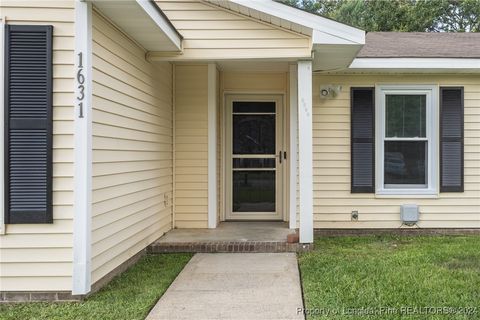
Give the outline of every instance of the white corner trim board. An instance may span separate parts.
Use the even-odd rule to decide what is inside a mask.
[[[299,138],[299,167],[300,221],[300,243],[313,243],[313,237],[313,158],[312,115],[312,61],[298,61],[298,118]]]
[[[289,106],[290,110],[290,130],[289,143],[290,147],[289,158],[289,200],[289,228],[294,230],[297,226],[297,203],[296,199],[297,195],[297,145],[298,141],[297,137],[298,131],[298,96],[297,92],[298,88],[297,79],[297,66],[292,63],[289,67],[289,94],[290,102]]]
[[[217,106],[217,94],[216,90],[217,84],[217,70],[215,62],[208,64],[208,120],[208,228],[217,228],[217,178],[216,174],[217,162]]]
[[[86,295],[91,289],[91,219],[92,197],[92,72],[92,6],[91,2],[75,0],[75,75],[74,88],[75,92],[74,109],[75,160],[74,167],[74,212],[73,235],[73,276],[72,295]]]

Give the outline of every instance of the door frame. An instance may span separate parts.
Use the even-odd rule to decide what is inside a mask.
[[[287,151],[287,119],[285,97],[284,93],[251,93],[225,92],[223,101],[222,116],[223,130],[221,130],[223,135],[222,151],[223,155],[222,163],[224,167],[223,174],[223,204],[223,208],[222,221],[260,221],[264,220],[273,221],[286,221],[287,217],[287,213],[288,177],[287,178],[288,169],[285,161],[281,166],[276,156],[276,168],[278,168],[276,178],[276,203],[279,213],[275,218],[263,217],[253,219],[246,217],[231,218],[231,206],[233,198],[232,173],[232,158],[231,141],[229,141],[232,135],[231,113],[232,101],[275,101],[277,105],[280,105],[280,118],[277,122],[276,131],[276,150],[278,146],[283,151]],[[280,174],[280,181],[277,179]]]

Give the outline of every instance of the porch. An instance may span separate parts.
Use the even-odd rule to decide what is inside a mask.
[[[303,27],[299,23],[286,27],[288,12],[274,25],[212,3],[195,2],[193,12],[189,2],[117,1],[78,1],[78,13],[85,22],[77,33],[87,35],[77,41],[75,57],[84,55],[89,59],[78,63],[92,74],[85,81],[85,91],[91,96],[84,114],[75,119],[75,137],[85,137],[75,148],[75,162],[84,164],[75,175],[75,184],[93,192],[75,193],[75,234],[79,236],[74,254],[74,293],[81,294],[90,291],[90,284],[98,282],[112,270],[149,245],[149,252],[271,252],[300,250],[304,245],[287,243],[285,238],[252,239],[251,234],[270,234],[263,230],[234,230],[240,224],[232,224],[224,231],[224,221],[273,221],[283,223],[285,231],[298,230],[300,244],[313,244],[313,146],[312,73],[316,70],[334,69],[350,62],[364,38],[363,32],[307,13],[300,21],[313,20]],[[157,239],[170,231],[178,233],[177,229],[187,229],[184,237],[171,242]],[[220,229],[218,239],[198,238],[198,241],[186,238],[209,233]],[[292,9],[272,1],[273,8],[264,8],[272,17],[282,9]],[[348,41],[338,27],[347,29]]]
[[[250,222],[221,222],[216,229],[173,229],[149,246],[146,250],[150,253],[183,252],[207,252],[211,253],[230,252],[294,252],[311,250],[314,244],[300,244],[297,242],[289,243],[287,237],[290,235],[295,235],[296,231],[288,228],[288,223],[284,222]]]
[[[302,210],[303,205],[296,198],[309,199],[303,196],[303,188],[310,184],[303,179],[303,171],[299,177],[298,166],[305,160],[302,153],[297,162],[298,146],[297,127],[307,128],[307,124],[299,124],[297,103],[298,69],[303,70],[304,63],[295,64],[284,61],[269,63],[262,61],[252,63],[216,61],[205,64],[174,63],[174,114],[173,205],[173,229],[215,229],[226,221],[261,221],[284,222],[285,228],[300,229],[300,240],[303,244],[308,242],[311,225],[301,223],[311,221],[310,210]],[[229,224],[225,232],[229,240],[233,240],[229,234],[238,224]],[[311,101],[311,89],[304,93],[304,101]],[[311,81],[311,71],[306,71],[303,77]],[[306,169],[312,165],[302,165]]]
[[[168,231],[166,236],[150,247],[156,250],[192,251],[205,250],[259,250],[266,251],[286,250],[286,237],[277,238],[265,230],[248,229],[259,221],[272,221],[273,231],[277,222],[284,226],[282,233],[298,230],[300,243],[313,243],[313,209],[312,72],[320,70],[335,69],[347,65],[363,43],[364,32],[319,17],[295,11],[300,16],[291,22],[290,8],[274,2],[268,5],[241,11],[213,3],[201,2],[195,4],[195,16],[191,15],[189,4],[184,3],[142,2],[119,7],[111,3],[99,2],[94,6],[98,11],[143,48],[140,59],[145,65],[137,66],[138,59],[130,61],[130,52],[125,52],[123,59],[132,65],[123,68],[117,77],[124,83],[139,83],[139,87],[128,92],[127,101],[133,94],[139,98],[127,106],[142,110],[142,114],[106,107],[108,114],[114,113],[123,122],[111,124],[112,136],[119,141],[117,149],[141,151],[128,156],[128,169],[136,173],[122,180],[123,186],[132,181],[141,185],[142,193],[153,185],[157,188],[155,197],[144,195],[161,206],[161,225],[157,237]],[[133,11],[144,17],[135,24],[125,23]],[[261,250],[256,247],[255,242],[282,244],[280,250],[275,244]],[[150,74],[146,84],[137,81],[145,76],[136,73],[137,68]],[[253,17],[261,13],[273,18],[267,23]],[[229,241],[241,244],[242,249],[229,249]],[[96,35],[104,31],[106,22],[98,24]],[[118,137],[119,126],[128,130],[123,137]],[[255,222],[245,224],[225,222],[238,220]],[[126,79],[124,70],[136,72]],[[103,86],[111,86],[110,79],[104,79]],[[104,150],[94,144],[94,158],[97,150]],[[124,47],[124,39],[118,42],[120,49]],[[261,234],[272,235],[257,240]],[[102,61],[109,61],[110,57],[102,57]],[[178,249],[188,243],[189,248]],[[166,249],[171,242],[174,248]],[[109,157],[108,162],[118,161]]]

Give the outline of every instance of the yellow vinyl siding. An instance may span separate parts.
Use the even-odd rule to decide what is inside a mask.
[[[72,264],[73,200],[73,157],[74,139],[73,135],[74,125],[73,91],[74,85],[74,1],[50,1],[48,6],[42,1],[21,1],[1,0],[0,5],[2,16],[7,18],[7,24],[26,25],[53,25],[53,220],[53,224],[14,224],[5,226],[6,235],[0,235],[0,291],[40,291],[51,290],[55,291],[72,290]]]
[[[246,58],[277,58],[310,57],[311,49],[311,42],[309,37],[276,27],[214,5],[198,1],[166,1],[162,0],[156,2],[184,38],[182,55],[168,57],[179,60],[198,59],[223,59]]]
[[[208,65],[176,65],[175,70],[175,143],[175,179],[176,183],[175,196],[175,225],[179,228],[206,228],[208,220],[208,163]]]
[[[398,228],[401,224],[399,217],[400,205],[408,203],[418,203],[421,212],[419,226],[426,228],[453,228],[480,227],[480,154],[480,78],[476,75],[314,75],[313,112],[314,214],[315,228]],[[350,194],[350,86],[374,86],[381,83],[398,84],[437,84],[441,86],[464,86],[465,94],[465,193],[442,193],[436,198],[391,197],[370,194]],[[342,85],[342,91],[335,99],[319,99],[319,89],[321,84],[335,84]],[[351,210],[359,210],[359,222],[350,221]]]
[[[165,203],[165,196],[172,197],[172,66],[168,63],[151,64],[145,61],[145,52],[95,11],[93,17],[93,159],[92,256],[92,283],[96,282],[119,265],[134,255],[171,228],[172,207]]]
[[[272,94],[279,93],[286,93],[287,79],[287,72],[264,72],[260,73],[256,72],[232,72],[226,71],[222,73],[223,88],[224,92],[254,93],[268,93]]]

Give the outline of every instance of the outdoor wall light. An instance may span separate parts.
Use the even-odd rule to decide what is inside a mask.
[[[334,97],[338,96],[342,89],[342,86],[340,85],[334,85],[330,84],[328,85],[322,85],[320,88],[320,97],[323,99],[332,98],[336,98]]]

